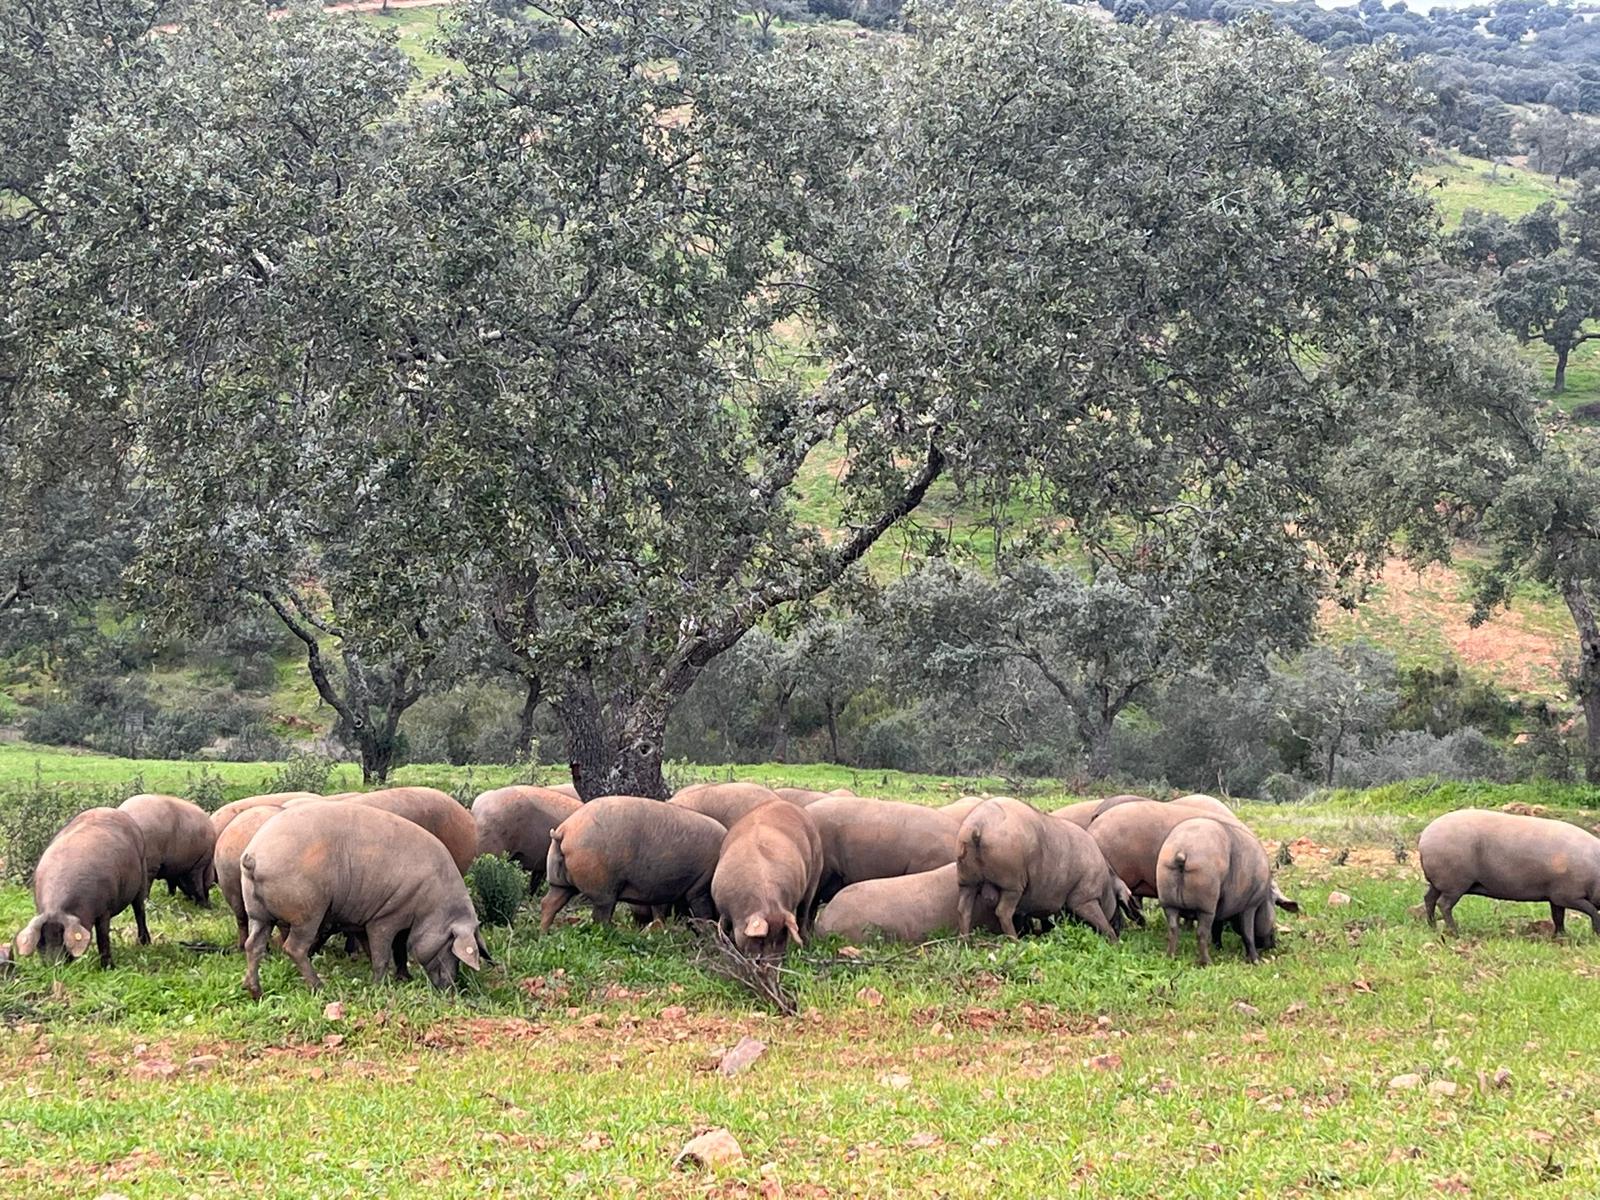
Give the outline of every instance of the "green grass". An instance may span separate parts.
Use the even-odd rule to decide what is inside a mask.
[[[413,60],[419,72],[416,88],[420,91],[429,89],[433,80],[440,75],[458,69],[455,61],[437,51],[433,44],[438,35],[440,22],[447,10],[447,5],[401,9],[391,9],[388,13],[366,12],[354,15],[354,19],[370,22],[379,28],[392,30],[396,33],[398,46]]]
[[[155,945],[136,947],[126,917],[116,922],[114,970],[26,961],[0,988],[0,1186],[12,1196],[443,1196],[1059,1196],[1589,1196],[1600,1186],[1600,1078],[1591,1070],[1600,1042],[1591,1014],[1600,943],[1585,927],[1555,945],[1537,931],[1542,908],[1467,899],[1458,910],[1463,936],[1441,940],[1409,912],[1422,892],[1414,861],[1395,862],[1391,841],[1456,803],[1600,804],[1593,789],[1409,785],[1242,813],[1270,836],[1304,837],[1279,880],[1305,906],[1264,966],[1245,966],[1233,939],[1210,971],[1194,967],[1192,937],[1171,961],[1154,925],[1108,947],[1075,926],[1016,945],[989,938],[904,952],[868,945],[858,959],[815,944],[789,963],[801,1017],[779,1018],[702,965],[690,933],[593,928],[584,917],[538,938],[530,916],[488,935],[499,964],[442,997],[421,984],[376,986],[336,950],[323,955],[324,993],[308,994],[281,955],[268,959],[260,1005],[237,989],[243,966],[229,945],[232,918],[159,895],[152,904]],[[731,1129],[746,1157],[717,1174],[670,1166],[683,1141],[713,1125]],[[710,1068],[743,1035],[767,1042],[767,1054],[736,1079]],[[25,893],[0,889],[0,931],[19,928],[32,909]],[[1420,1074],[1422,1087],[1392,1091],[1391,1078]],[[1349,866],[1329,865],[1332,848],[1353,848]],[[1326,903],[1334,889],[1354,898],[1347,907]]]
[[[1504,166],[1496,168],[1490,161],[1452,154],[1448,158],[1429,164],[1419,175],[1419,180],[1429,187],[1436,204],[1447,225],[1457,224],[1467,209],[1502,213],[1514,220],[1548,200],[1565,201],[1571,192],[1566,184],[1556,185],[1552,178],[1527,169]]]

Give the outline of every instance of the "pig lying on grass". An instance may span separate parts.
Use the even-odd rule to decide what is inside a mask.
[[[816,930],[823,935],[837,934],[852,941],[866,940],[873,932],[888,940],[910,943],[922,943],[942,931],[955,932],[959,923],[958,902],[960,892],[955,863],[912,875],[862,881],[842,889],[823,910],[816,923]],[[1000,894],[992,887],[983,887],[973,901],[972,927],[988,932],[1002,932],[994,910]]]

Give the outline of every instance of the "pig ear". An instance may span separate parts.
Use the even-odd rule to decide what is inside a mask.
[[[802,939],[795,915],[792,912],[785,915],[785,922],[793,944],[798,947],[804,947],[804,943]]]
[[[45,919],[42,914],[37,916],[22,930],[17,935],[14,944],[14,948],[18,957],[28,957],[36,951],[42,926]]]
[[[1299,913],[1300,907],[1297,902],[1282,895],[1279,895],[1274,898],[1274,903],[1278,908],[1291,913]]]
[[[64,923],[63,931],[65,948],[69,956],[74,959],[80,956],[89,948],[91,937],[90,930],[75,917],[69,916]]]
[[[768,924],[763,916],[758,914],[749,917],[743,930],[745,937],[754,939],[767,937],[769,930]]]
[[[452,951],[459,962],[473,970],[482,969],[475,929],[456,933],[452,945]]]

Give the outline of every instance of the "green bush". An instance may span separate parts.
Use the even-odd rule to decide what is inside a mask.
[[[41,854],[59,830],[73,817],[87,808],[103,805],[114,807],[124,798],[122,793],[97,792],[77,786],[47,786],[37,774],[32,785],[0,794],[0,877],[28,886]]]
[[[263,789],[264,794],[299,791],[321,794],[328,794],[331,776],[336,764],[329,757],[308,753],[295,753],[287,760],[270,779]]]
[[[528,892],[528,877],[507,855],[480,856],[468,872],[467,879],[480,920],[485,924],[508,926],[512,924]]]

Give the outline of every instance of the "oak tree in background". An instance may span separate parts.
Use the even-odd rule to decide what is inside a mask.
[[[1404,527],[1414,545],[1435,545],[1451,509],[1434,493],[1382,498],[1395,428],[1475,428],[1474,397],[1441,418],[1425,383],[1441,347],[1419,337],[1433,222],[1407,135],[1388,113],[1407,92],[1405,69],[1381,53],[1357,51],[1334,78],[1309,46],[1257,23],[1214,31],[1101,26],[1047,0],[942,8],[906,38],[863,41],[792,34],[761,50],[722,0],[624,6],[581,0],[533,19],[501,4],[453,9],[446,50],[462,65],[424,104],[404,102],[411,76],[390,43],[353,22],[299,9],[275,21],[248,5],[193,9],[149,46],[161,62],[153,80],[83,114],[40,233],[49,252],[19,277],[21,326],[44,358],[25,386],[46,407],[108,406],[161,503],[142,545],[141,581],[177,606],[195,593],[272,594],[316,580],[365,660],[456,637],[491,609],[493,634],[552,698],[583,793],[663,794],[662,741],[669,712],[708,664],[771,614],[826,593],[933,496],[993,514],[1001,542],[1067,535],[1109,560],[1130,544],[1156,572],[1205,547],[1204,579],[1246,581],[1264,562],[1338,582]],[[824,518],[814,504],[822,463],[837,480]],[[109,347],[110,377],[76,351]]]

